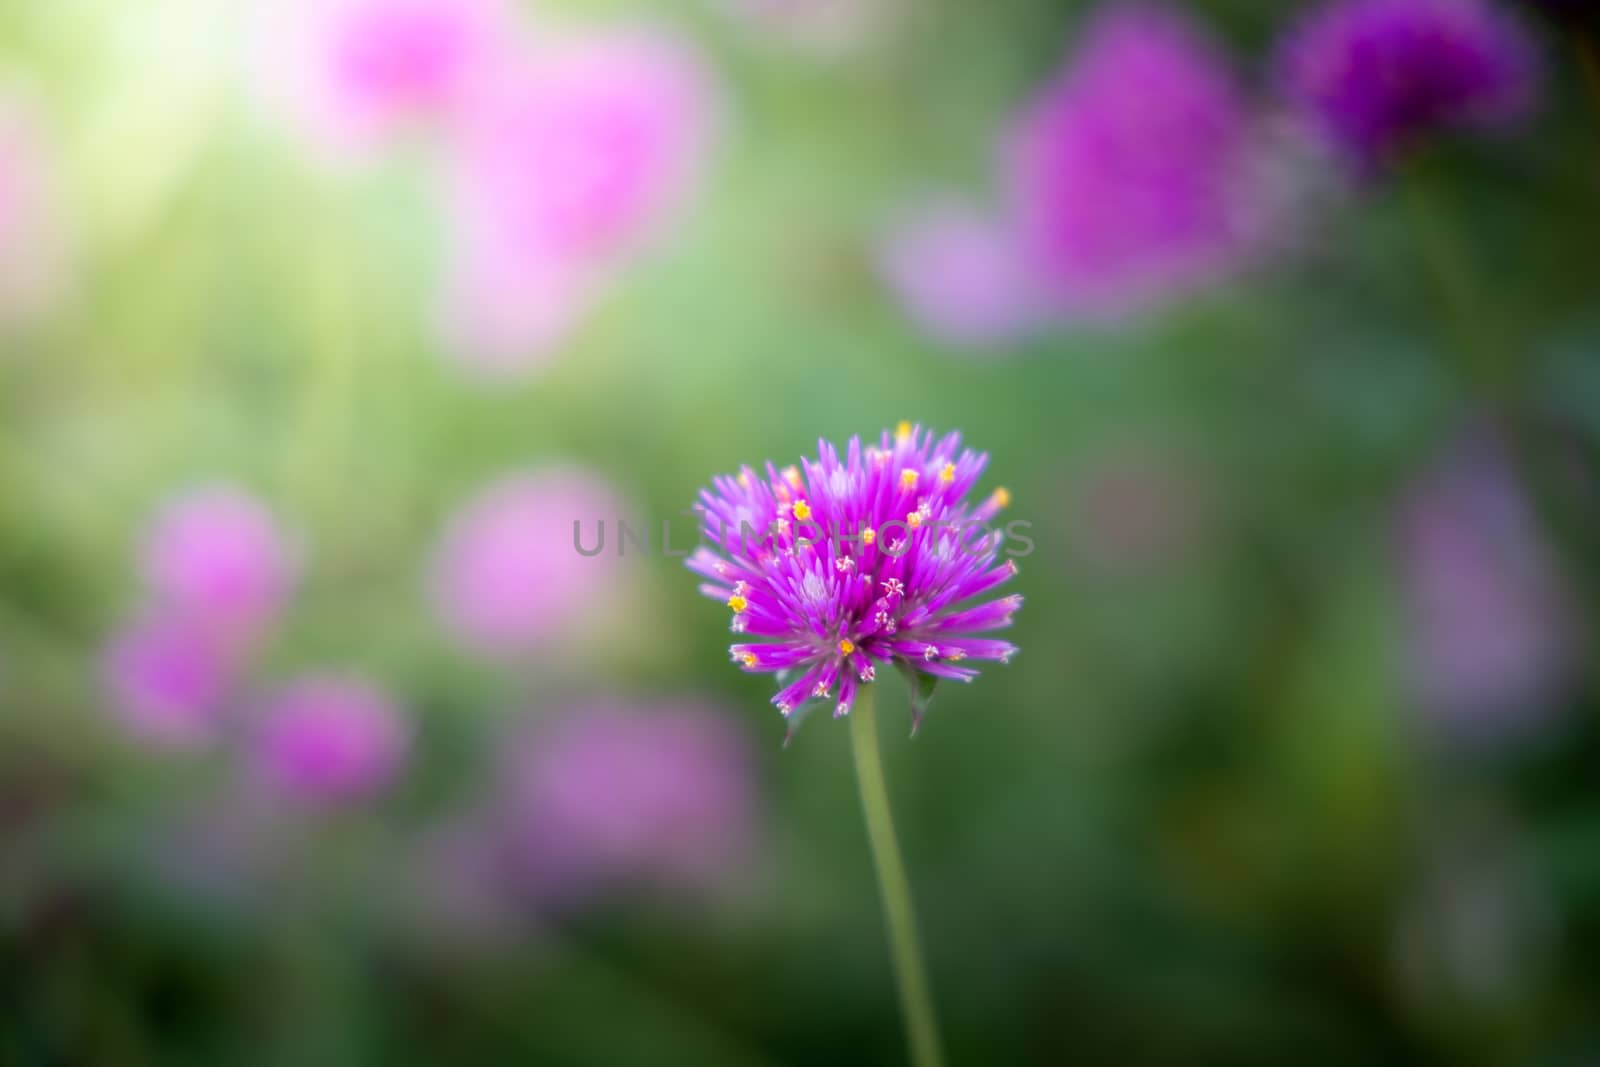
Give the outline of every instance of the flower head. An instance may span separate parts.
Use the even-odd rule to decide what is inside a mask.
[[[293,586],[295,566],[288,544],[267,508],[253,496],[229,485],[193,490],[167,503],[151,522],[143,540],[142,575],[153,600],[165,611],[191,619],[230,639],[248,639],[257,636],[277,619]]]
[[[699,53],[675,36],[662,31],[635,29],[582,34],[535,48],[517,64],[506,64],[463,123],[453,167],[449,264],[443,287],[442,326],[453,354],[475,369],[503,375],[525,369],[563,340],[603,287],[602,281],[662,228],[695,185],[710,144],[716,108],[712,79]]]
[[[1561,708],[1577,662],[1576,617],[1568,590],[1563,585],[1498,437],[1477,431],[1454,446],[1413,488],[1399,516],[1399,563],[1410,683],[1418,703],[1451,737],[1468,740],[1501,740],[1545,726]]]
[[[1216,278],[1239,260],[1259,227],[1248,187],[1257,165],[1251,113],[1226,60],[1197,28],[1174,10],[1131,4],[1110,9],[1088,25],[1074,59],[1025,110],[1013,129],[1006,160],[1017,222],[1044,289],[1069,314],[1115,315],[1138,309]]]
[[[217,733],[225,699],[235,679],[237,661],[212,628],[181,617],[153,616],[138,620],[113,637],[103,657],[103,677],[114,712],[132,736],[158,747],[193,748],[209,743]]]
[[[589,618],[617,596],[619,563],[615,549],[604,544],[605,530],[617,537],[616,521],[624,514],[619,494],[598,476],[580,469],[546,468],[504,476],[476,494],[453,519],[436,552],[431,589],[439,618],[462,647],[492,659],[519,654],[546,640],[583,631]],[[585,553],[580,554],[574,528],[576,522]]]
[[[288,798],[317,804],[360,800],[378,793],[398,774],[405,760],[410,738],[400,712],[386,694],[373,685],[357,678],[317,675],[300,678],[282,689],[265,707],[254,740],[254,765],[262,782],[274,792]]]
[[[1011,497],[1000,488],[975,505],[966,498],[987,463],[987,455],[961,449],[958,433],[936,439],[930,431],[904,423],[868,447],[852,437],[842,459],[833,445],[822,440],[817,458],[779,472],[769,462],[764,476],[746,466],[737,475],[720,477],[701,495],[705,538],[722,551],[701,547],[687,559],[688,566],[706,579],[700,590],[731,610],[733,631],[761,639],[732,645],[733,662],[750,672],[776,672],[788,680],[772,700],[784,716],[792,716],[812,700],[827,698],[840,716],[849,712],[860,686],[873,682],[877,668],[891,663],[929,679],[969,680],[978,673],[963,661],[1008,660],[1016,646],[976,635],[1009,626],[1022,597],[977,600],[1016,574],[1014,561],[997,562],[1001,540],[987,525]]]
[[[335,157],[361,157],[407,127],[445,120],[470,101],[469,90],[491,65],[500,39],[510,31],[504,0],[288,0],[271,13],[275,21],[261,35],[269,44],[266,90],[319,148]]]
[[[1521,24],[1489,0],[1338,0],[1314,10],[1283,40],[1277,59],[1278,78],[1288,99],[1345,152],[1366,168],[1386,163],[1420,136],[1447,128],[1505,126],[1528,114],[1536,98],[1538,68],[1534,45]]]
[[[757,829],[758,796],[751,753],[738,724],[711,707],[690,700],[642,705],[602,698],[571,707],[508,748],[505,815],[514,866],[533,889],[559,902],[622,883],[644,882],[658,888],[695,891],[715,888],[735,873],[751,855]]]
[[[889,234],[880,251],[880,271],[914,322],[933,337],[959,347],[982,349],[1013,342],[1029,328],[1034,318],[1032,284],[1018,243],[1006,222],[985,217],[979,210],[953,202],[930,204],[906,214]]]

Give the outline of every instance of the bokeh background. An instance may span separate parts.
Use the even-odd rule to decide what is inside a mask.
[[[713,475],[909,421],[964,432],[1032,529],[1014,661],[941,693],[912,741],[898,677],[877,684],[888,772],[950,1057],[955,1063],[1591,1063],[1600,1053],[1600,729],[1592,622],[1600,593],[1600,79],[1588,5],[1339,0],[1330,7],[1230,0],[1159,7],[1018,0],[679,0],[672,2],[10,0],[0,30],[0,1062],[23,1064],[482,1062],[692,1064],[903,1062],[904,1046],[844,727],[817,715],[787,746],[768,682],[727,664],[727,616],[659,542]],[[571,520],[629,519],[651,550],[585,560],[571,551]]]

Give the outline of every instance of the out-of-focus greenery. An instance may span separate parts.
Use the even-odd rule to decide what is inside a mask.
[[[426,323],[436,248],[428,160],[403,155],[362,176],[330,176],[295,156],[240,91],[236,5],[189,0],[136,4],[17,0],[0,15],[0,54],[58,125],[81,272],[71,312],[6,344],[0,373],[0,1061],[25,1064],[331,1062],[782,1063],[897,1062],[903,1047],[844,730],[817,717],[786,750],[767,684],[727,666],[725,620],[675,561],[652,556],[626,650],[580,672],[538,661],[513,680],[456,654],[429,615],[422,573],[441,523],[473,486],[543,458],[576,459],[609,476],[646,516],[676,516],[711,474],[913,418],[985,448],[1040,545],[1019,577],[1018,660],[941,693],[914,743],[899,737],[897,680],[880,701],[890,782],[953,1063],[1574,1063],[1600,1053],[1600,801],[1591,789],[1600,749],[1593,684],[1574,693],[1560,727],[1533,742],[1464,753],[1429,740],[1405,694],[1392,542],[1399,492],[1482,405],[1457,369],[1449,304],[1437,299],[1407,194],[1422,188],[1477,288],[1471,302],[1514,340],[1540,465],[1600,449],[1600,113],[1564,37],[1546,32],[1551,85],[1534,130],[1512,144],[1441,147],[1392,188],[1356,189],[1308,223],[1296,254],[1223,290],[1127,327],[1050,333],[999,361],[947,352],[914,332],[874,276],[871,244],[894,205],[926,185],[984,182],[999,123],[1057,64],[1084,9],[1040,2],[900,4],[885,30],[851,53],[818,55],[691,2],[652,12],[687,28],[713,57],[728,94],[729,124],[706,187],[663,247],[646,255],[550,365],[521,384],[484,389],[437,357]],[[308,572],[262,672],[352,664],[389,684],[419,723],[414,765],[388,804],[329,828],[327,849],[245,905],[151,888],[149,825],[223,772],[203,760],[141,753],[109,725],[96,671],[98,649],[133,597],[132,543],[153,505],[174,488],[221,476],[256,488],[310,545]],[[758,742],[768,843],[755,890],[703,913],[613,901],[499,952],[421,950],[376,917],[381,888],[352,875],[471,788],[495,720],[581,690],[712,695],[741,714]],[[1084,547],[1085,471],[1128,447],[1173,456],[1206,506],[1183,550],[1146,568],[1106,569]],[[1196,4],[1256,83],[1281,5]],[[590,2],[584,18],[638,10]]]

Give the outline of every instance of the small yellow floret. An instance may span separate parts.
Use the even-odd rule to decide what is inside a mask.
[[[876,537],[876,531],[869,527],[862,531],[861,537],[864,544],[870,546],[874,544]]]
[[[810,519],[812,514],[812,510],[808,502],[804,500],[799,500],[794,503],[792,511],[795,518],[802,521],[806,521]]]
[[[791,465],[781,472],[784,479],[792,486],[798,490],[801,486],[801,476],[796,466]]]
[[[855,651],[855,646],[852,641],[847,638],[841,640],[838,645],[838,648],[841,653],[847,656],[851,654]]]
[[[1002,487],[996,489],[992,495],[991,500],[997,508],[1004,508],[1009,506],[1011,502],[1011,492],[1007,489]]]
[[[916,487],[919,479],[919,473],[915,470],[911,468],[906,468],[901,471],[900,478],[903,489],[912,489]]]
[[[905,442],[912,436],[913,428],[911,423],[907,420],[903,420],[898,423],[895,434],[897,442]]]
[[[745,612],[749,606],[747,598],[741,595],[735,594],[728,599],[727,604],[736,614]]]
[[[923,518],[921,511],[912,511],[907,514],[905,522],[909,529],[914,530],[920,528]]]
[[[940,473],[940,481],[947,484],[954,480],[956,472],[955,464],[951,463],[946,463]]]
[[[753,668],[757,666],[758,659],[755,653],[747,652],[741,656],[742,664],[747,668]]]

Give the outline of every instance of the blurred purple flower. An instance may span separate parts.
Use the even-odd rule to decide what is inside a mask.
[[[15,93],[0,93],[0,324],[28,325],[57,306],[66,294],[68,279],[68,245],[58,178],[48,138],[34,106]]]
[[[142,551],[142,575],[153,600],[165,612],[189,618],[227,640],[248,642],[276,622],[294,584],[295,565],[289,546],[264,503],[232,486],[213,486],[188,491],[170,501],[155,516],[145,534]]]
[[[931,204],[905,215],[890,232],[879,252],[880,271],[913,321],[930,336],[953,346],[978,349],[1003,345],[1018,339],[1035,321],[1037,309],[1030,276],[1019,241],[1004,221],[987,217],[974,208],[949,202]]]
[[[295,680],[278,692],[263,708],[253,736],[252,761],[258,779],[269,791],[285,799],[317,805],[358,801],[376,795],[390,784],[404,766],[410,741],[408,728],[398,708],[384,692],[365,680],[346,676],[312,675]]]
[[[577,706],[539,727],[510,751],[507,814],[517,865],[533,891],[552,903],[571,902],[598,888],[635,884],[697,893],[719,888],[747,867],[757,839],[759,801],[749,745],[734,721],[698,703],[671,702],[642,705],[602,700]]]
[[[696,51],[672,35],[639,29],[587,34],[533,49],[521,64],[504,66],[496,84],[482,96],[463,125],[453,181],[451,243],[443,292],[442,324],[450,350],[470,366],[499,375],[524,370],[549,354],[591,305],[609,273],[657,233],[695,185],[711,142],[717,107],[712,78]]]
[[[512,28],[504,0],[292,0],[271,9],[276,22],[267,28],[266,91],[319,149],[335,160],[362,159],[399,132],[448,119],[468,103],[473,85],[490,70]]]
[[[157,747],[196,748],[213,740],[218,732],[224,702],[236,677],[236,659],[212,629],[194,620],[155,616],[138,620],[115,635],[107,647],[102,662],[103,677],[112,708],[130,735]]]
[[[1414,488],[1400,515],[1401,580],[1408,628],[1411,681],[1420,704],[1455,735],[1469,740],[1478,735],[1497,737],[1535,730],[1560,709],[1559,698],[1572,676],[1576,651],[1573,606],[1498,439],[1484,434],[1462,442]]]
[[[1337,0],[1316,9],[1283,39],[1276,58],[1277,77],[1287,98],[1347,154],[1365,168],[1387,163],[1419,137],[1445,128],[1502,128],[1529,114],[1537,98],[1539,64],[1533,42],[1515,17],[1488,0]]]
[[[1251,186],[1258,169],[1253,116],[1226,60],[1198,28],[1177,11],[1155,6],[1123,5],[1102,12],[1086,27],[1073,60],[1023,113],[1013,129],[1005,160],[1018,224],[1044,293],[1067,315],[1118,316],[1219,279],[1251,250],[1262,228]]]
[[[616,553],[617,521],[625,515],[620,496],[601,477],[578,468],[546,468],[502,477],[470,499],[451,521],[435,553],[431,577],[433,598],[440,620],[464,648],[490,658],[508,658],[528,651],[543,642],[577,638],[618,593],[620,566]],[[599,555],[581,556],[575,543],[574,522],[581,523],[585,551],[595,548],[603,520],[608,540]]]

